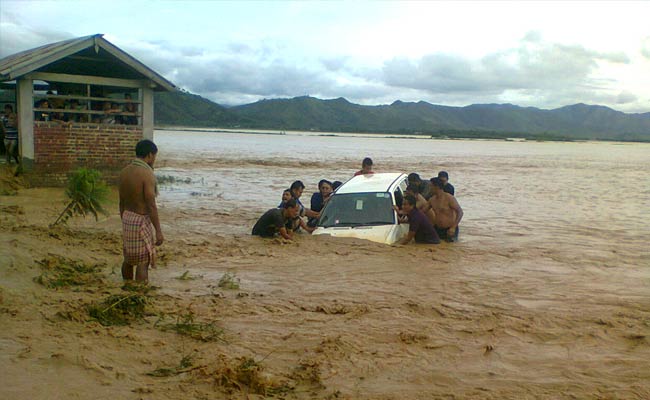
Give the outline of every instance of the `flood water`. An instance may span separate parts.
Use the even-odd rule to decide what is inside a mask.
[[[650,144],[603,142],[519,142],[484,140],[442,140],[403,138],[344,136],[335,137],[303,132],[283,135],[177,131],[156,131],[155,140],[160,149],[157,176],[172,177],[173,182],[161,185],[160,203],[192,209],[204,209],[219,212],[238,212],[250,219],[279,203],[282,190],[299,178],[306,186],[302,200],[307,205],[319,179],[346,181],[359,168],[361,160],[367,156],[373,158],[376,172],[417,172],[427,180],[441,170],[447,170],[456,189],[456,197],[466,213],[461,225],[463,242],[494,241],[530,245],[570,246],[574,251],[597,252],[605,248],[636,255],[639,261],[649,265],[647,245],[650,240]],[[251,227],[234,225],[230,229],[236,233],[247,233]]]

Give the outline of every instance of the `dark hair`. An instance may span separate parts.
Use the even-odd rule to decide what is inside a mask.
[[[295,198],[292,198],[288,200],[283,204],[283,208],[293,208],[297,206],[297,203]]]
[[[332,183],[329,181],[325,179],[323,179],[319,181],[318,186],[319,190],[320,190],[322,185],[325,184],[330,184],[328,185],[332,186]]]
[[[304,189],[305,187],[303,183],[299,180],[295,181],[291,184],[290,189],[292,192],[294,189],[298,189],[300,188]]]
[[[419,185],[414,183],[409,183],[406,189],[406,190],[415,193],[420,193],[420,187]]]
[[[409,182],[415,181],[417,182],[421,182],[421,180],[420,175],[414,172],[409,174],[407,179],[408,179]]]
[[[9,104],[5,104],[4,108],[7,109],[8,107],[11,111],[12,113],[13,111],[13,106]]]
[[[442,181],[440,178],[436,177],[431,179],[430,181],[432,185],[441,189],[443,189],[444,186]]]
[[[408,202],[411,206],[415,207],[417,202],[415,197],[411,195],[405,195],[404,198],[404,200]]]
[[[147,156],[152,153],[157,155],[158,149],[157,147],[151,140],[145,139],[138,142],[135,148],[136,156],[139,158],[143,158]]]
[[[449,179],[449,176],[447,172],[445,171],[440,171],[438,174],[438,178],[444,178]]]
[[[372,166],[373,164],[373,162],[371,158],[367,157],[365,158],[364,158],[362,162],[362,166]]]
[[[342,182],[340,181],[335,181],[332,183],[332,187],[334,191],[335,190],[342,185]]]

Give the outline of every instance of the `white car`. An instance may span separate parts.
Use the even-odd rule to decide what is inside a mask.
[[[359,175],[352,178],[339,187],[328,201],[321,213],[314,235],[329,235],[337,237],[350,237],[370,240],[378,243],[392,244],[403,238],[408,232],[409,224],[400,224],[393,205],[401,206],[407,183],[407,175],[402,173],[375,173],[366,175]]]

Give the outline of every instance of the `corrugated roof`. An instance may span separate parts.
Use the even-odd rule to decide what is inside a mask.
[[[49,44],[14,54],[0,60],[0,82],[13,80],[31,72],[36,71],[49,65],[58,62],[74,54],[93,47],[96,54],[101,48],[115,59],[122,63],[142,77],[152,80],[157,86],[157,90],[173,91],[177,89],[175,85],[121,49],[104,39],[102,34],[96,34]]]

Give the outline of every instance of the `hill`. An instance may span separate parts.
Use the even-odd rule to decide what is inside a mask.
[[[323,100],[307,96],[285,99],[262,100],[254,103],[228,108],[219,105],[199,96],[184,92],[156,94],[156,124],[208,127],[345,132],[408,134],[421,134],[452,137],[487,137],[494,138],[521,137],[541,139],[586,139],[640,141],[650,141],[650,113],[638,114],[628,114],[602,106],[579,104],[549,110],[505,104],[477,104],[464,107],[455,107],[436,105],[421,101],[416,103],[397,101],[389,105],[365,106],[352,103],[343,98]]]
[[[164,125],[169,125],[199,127],[219,127],[239,124],[240,117],[232,113],[226,108],[200,96],[186,92],[179,91],[177,92],[156,92],[154,96],[154,121],[157,126]]]

